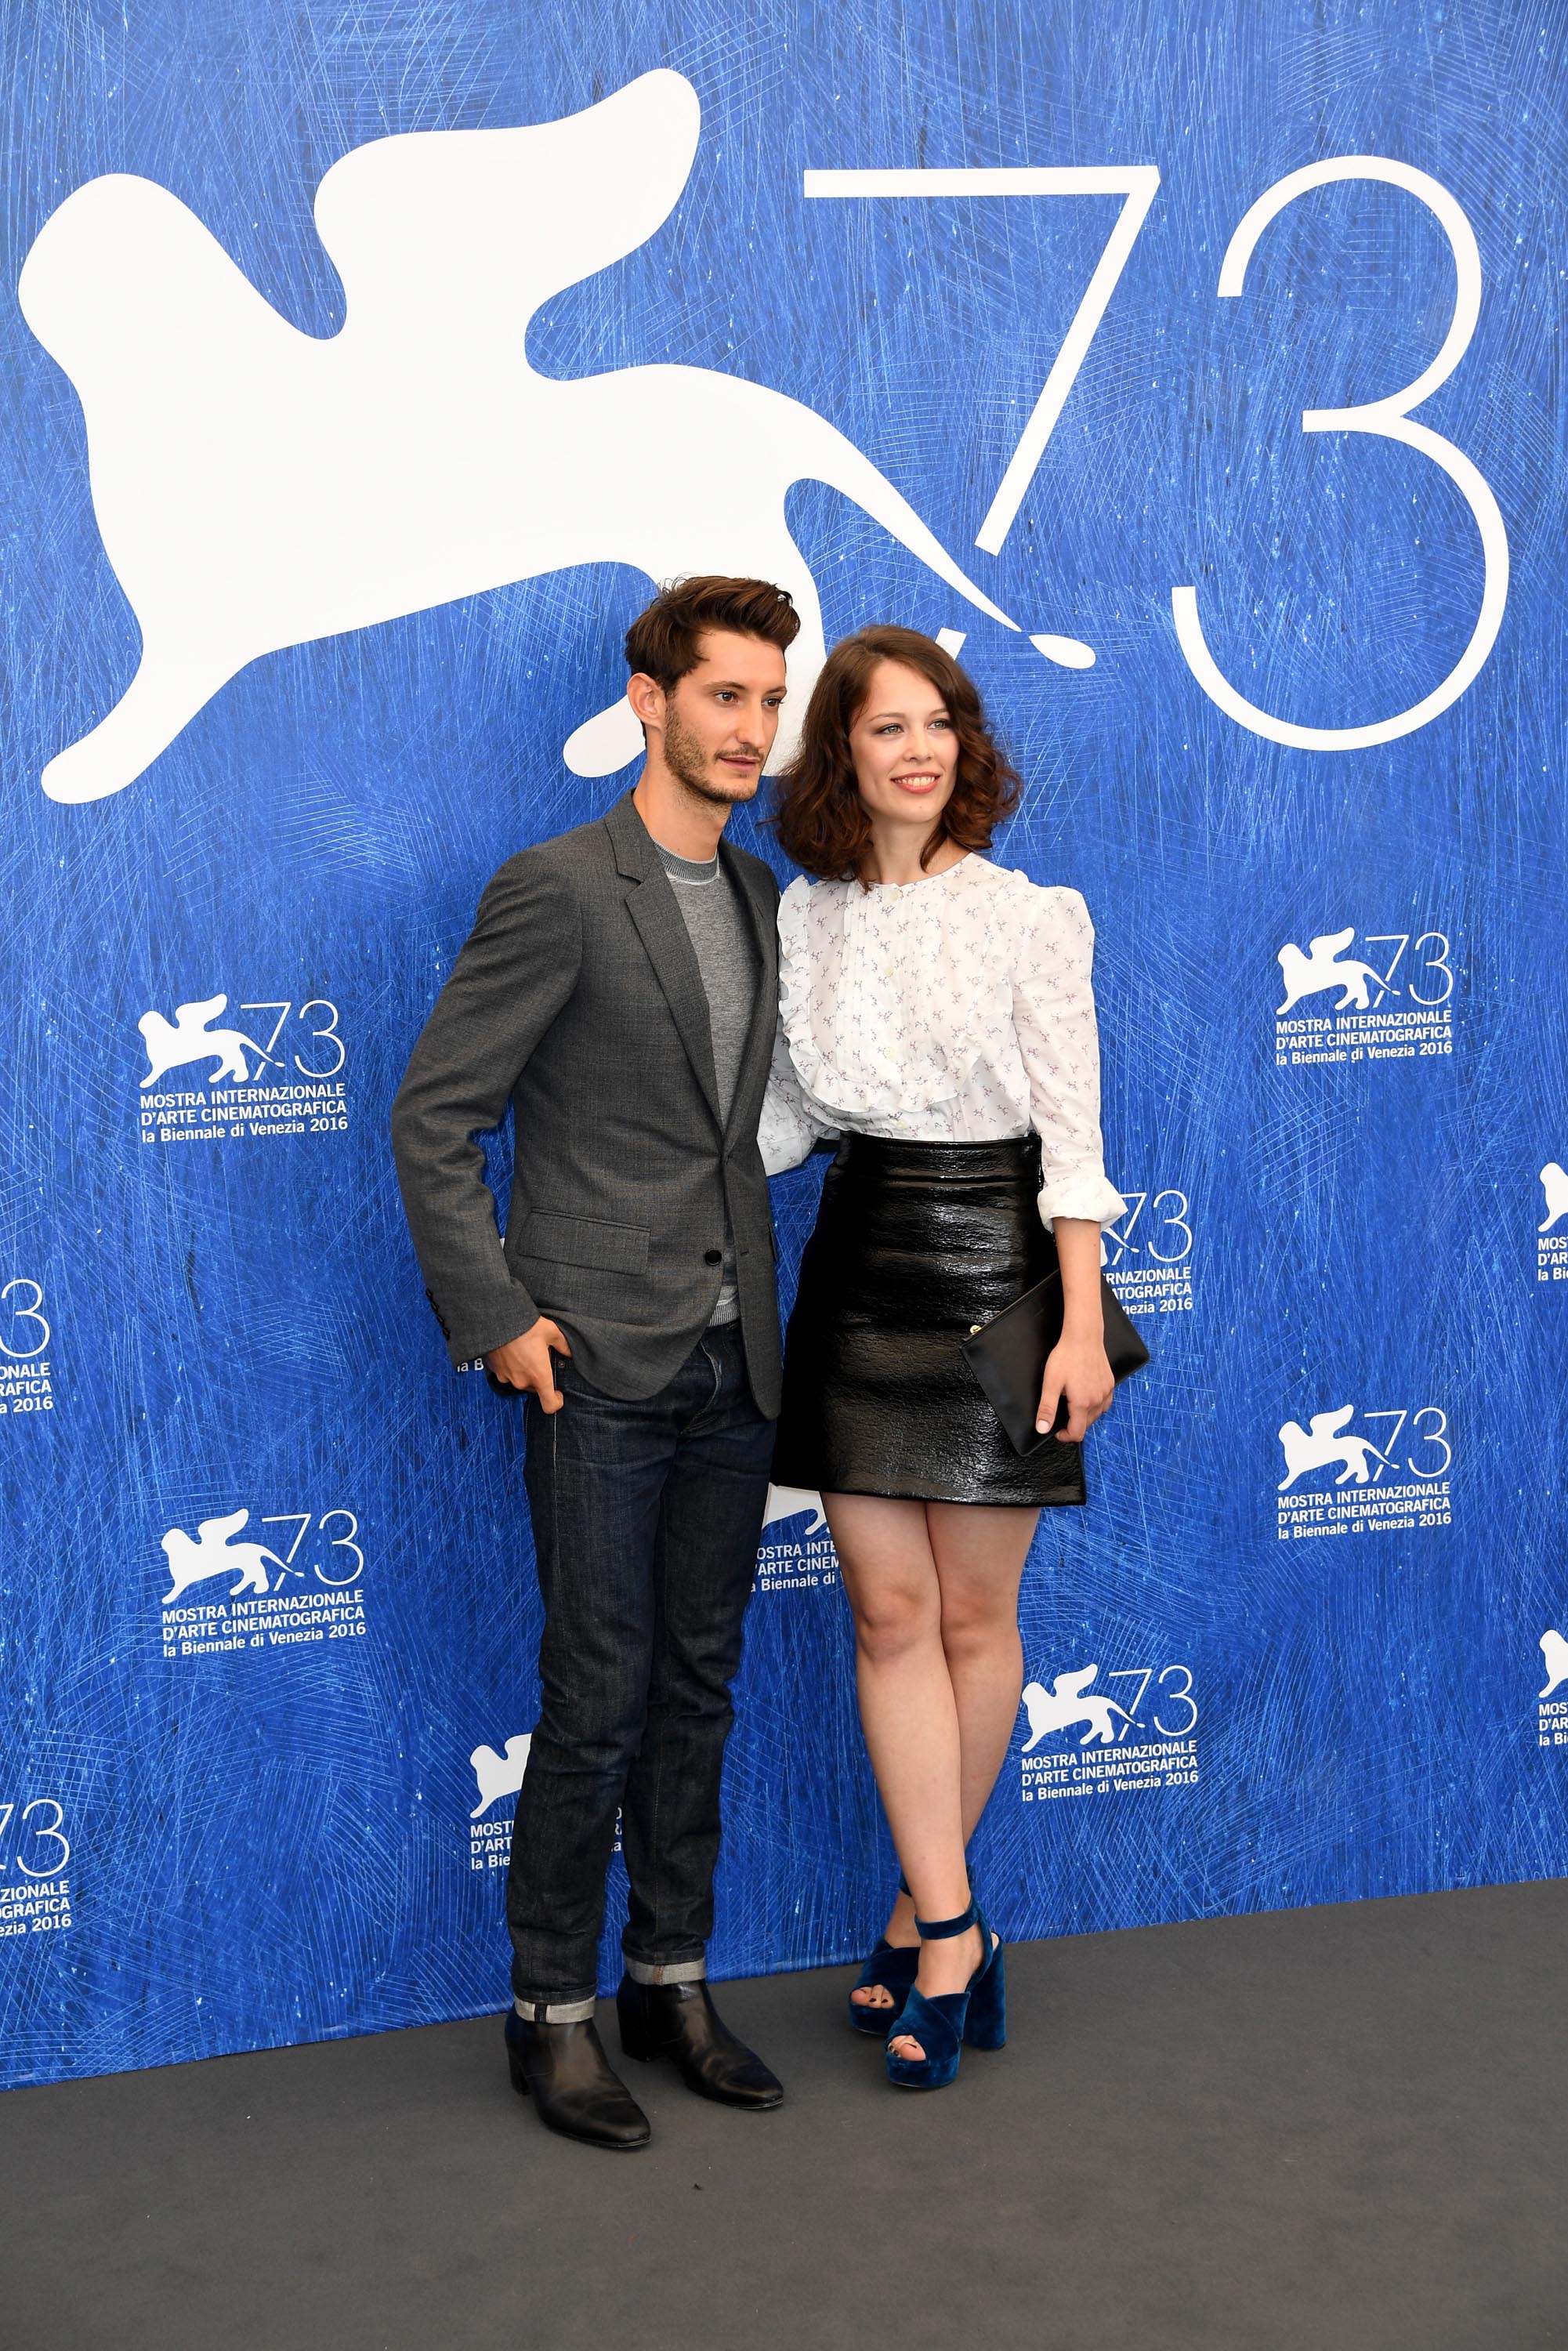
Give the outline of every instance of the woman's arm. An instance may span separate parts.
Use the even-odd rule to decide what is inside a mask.
[[[819,1140],[836,1133],[815,1119],[790,1058],[781,1020],[778,1027],[767,1089],[758,1127],[758,1144],[766,1174],[771,1176],[802,1163]]]
[[[1104,1347],[1100,1284],[1100,1232],[1124,1212],[1125,1203],[1105,1177],[1099,1115],[1099,1047],[1092,981],[1093,932],[1085,902],[1075,890],[1030,891],[1032,918],[1020,942],[1013,988],[1014,1024],[1030,1092],[1031,1114],[1041,1143],[1042,1182],[1038,1203],[1042,1220],[1056,1238],[1063,1293],[1063,1332],[1047,1364],[1036,1426],[1050,1429],[1064,1396],[1069,1416],[1060,1441],[1077,1441],[1113,1402],[1114,1385]]]
[[[838,1134],[815,1113],[792,1061],[785,1020],[805,1015],[810,989],[810,967],[807,939],[812,888],[804,876],[798,876],[782,893],[778,911],[780,1007],[766,1094],[759,1123],[758,1145],[768,1177],[803,1163],[819,1141]]]
[[[1101,1227],[1090,1219],[1057,1217],[1054,1227],[1063,1296],[1062,1334],[1047,1361],[1036,1426],[1040,1432],[1051,1429],[1064,1395],[1070,1411],[1067,1424],[1057,1435],[1061,1442],[1080,1441],[1089,1426],[1109,1408],[1114,1395],[1114,1383],[1106,1353],[1101,1292],[1100,1248]]]

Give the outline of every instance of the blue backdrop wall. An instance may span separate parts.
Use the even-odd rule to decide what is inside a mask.
[[[19,2083],[459,2015],[505,2002],[500,1863],[534,1709],[537,1621],[516,1415],[447,1365],[404,1237],[385,1144],[391,1092],[492,868],[625,788],[619,637],[662,570],[747,567],[787,575],[828,640],[875,617],[956,632],[1028,780],[999,857],[1084,892],[1096,920],[1109,1171],[1133,1205],[1106,1257],[1155,1354],[1092,1443],[1090,1509],[1046,1516],[1023,1591],[1029,1702],[979,1844],[978,1876],[1007,1933],[1035,1936],[1556,1873],[1568,1858],[1568,1576],[1559,1523],[1568,1330],[1562,613],[1564,9],[1471,0],[1114,0],[501,5],[501,0],[13,0],[5,10],[0,593],[5,923],[0,935],[1,2066]],[[854,1723],[848,1615],[810,1498],[779,1496],[765,1538],[731,1750],[716,1973],[789,1968],[858,1952],[879,1923],[893,1866]],[[810,1169],[776,1187],[790,1265],[814,1207]]]

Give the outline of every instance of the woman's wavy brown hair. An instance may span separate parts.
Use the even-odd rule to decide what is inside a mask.
[[[811,693],[795,757],[776,779],[771,821],[783,850],[807,872],[824,880],[861,879],[872,828],[858,790],[849,741],[850,731],[865,703],[873,672],[881,662],[894,662],[923,675],[942,697],[959,743],[956,786],[921,852],[924,869],[945,840],[969,852],[989,849],[994,826],[1017,807],[1020,779],[990,731],[977,690],[959,664],[933,639],[905,627],[874,624],[845,637],[831,651]]]

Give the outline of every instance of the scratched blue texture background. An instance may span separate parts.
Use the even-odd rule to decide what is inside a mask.
[[[24,1804],[62,1807],[74,1927],[0,1940],[0,2080],[37,2081],[474,2013],[506,2001],[501,1872],[470,1867],[471,1751],[532,1725],[537,1617],[516,1416],[448,1367],[408,1249],[383,1136],[392,1091],[487,875],[512,851],[602,809],[625,781],[573,778],[559,747],[622,682],[618,641],[647,583],[615,568],[564,573],[256,662],[123,793],[82,808],[47,801],[39,771],[124,691],[139,638],[95,528],[78,398],[16,309],[20,265],[53,207],[97,173],[139,172],[178,193],[288,319],[328,336],[342,315],[310,204],[331,162],[386,132],[550,120],[663,64],[695,87],[704,130],[685,196],[645,247],[547,306],[529,353],[558,377],[670,359],[764,381],[827,414],[894,480],[971,575],[1024,623],[1092,643],[1094,668],[1069,674],[980,618],[838,495],[804,484],[789,507],[833,636],[873,617],[956,628],[1028,782],[1001,857],[1085,893],[1097,924],[1108,1169],[1124,1189],[1178,1186],[1191,1202],[1195,1310],[1150,1323],[1157,1358],[1092,1440],[1090,1509],[1046,1516],[1023,1593],[1028,1672],[1184,1666],[1199,1706],[1200,1784],[1107,1802],[1023,1805],[1010,1761],[977,1846],[977,1879],[1008,1935],[1038,1936],[1559,1873],[1568,1860],[1560,1756],[1536,1745],[1541,1633],[1568,1622],[1560,1503],[1568,1297],[1535,1278],[1542,1164],[1568,1157],[1563,746],[1564,6],[1464,0],[941,0],[860,5],[469,0],[12,0],[0,13],[5,201],[0,211],[0,1277],[40,1283],[52,1331],[55,1410],[0,1420],[2,1886],[52,1850],[17,1840]],[[760,1595],[752,1609],[730,1761],[716,1974],[838,1961],[870,1946],[892,1867],[855,1723],[848,1612],[833,1590]],[[1406,193],[1356,183],[1297,203],[1263,236],[1239,303],[1216,298],[1220,256],[1247,206],[1302,163],[1357,152],[1406,160],[1444,183],[1476,229],[1485,290],[1471,349],[1420,414],[1480,466],[1506,517],[1514,569],[1500,637],[1478,682],[1437,722],[1379,749],[1286,750],[1228,719],[1198,689],[1174,636],[1170,588],[1195,581],[1215,658],[1252,700],[1307,724],[1357,724],[1416,703],[1459,657],[1481,593],[1478,535],[1454,485],[1416,451],[1365,437],[1301,435],[1301,409],[1374,398],[1417,375],[1447,331],[1455,271],[1437,221]],[[141,1013],[213,993],[340,1005],[355,1113],[349,1134],[152,1151],[137,1137]],[[245,1505],[257,1515],[352,1509],[365,1552],[366,1638],[168,1663],[161,1653],[162,1532]],[[1161,189],[1000,555],[974,536],[1114,219],[1116,199],[807,203],[810,167],[1157,163]],[[1280,946],[1344,927],[1449,935],[1457,977],[1452,1058],[1285,1072],[1273,1060]],[[1454,1448],[1452,1525],[1353,1541],[1277,1541],[1278,1426],[1352,1398],[1363,1408],[1443,1406]],[[809,1168],[776,1187],[791,1269],[818,1180]]]

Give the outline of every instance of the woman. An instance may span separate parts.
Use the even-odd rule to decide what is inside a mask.
[[[821,1135],[840,1135],[789,1328],[774,1482],[820,1489],[854,1617],[861,1720],[904,1877],[884,1935],[851,1997],[852,2022],[886,2039],[889,2077],[901,2086],[941,2087],[956,2074],[961,2040],[998,2048],[1005,2037],[1002,1949],[973,1904],[965,1855],[1011,1740],[1023,1680],[1017,1592],[1040,1507],[1083,1503],[1082,1437],[1113,1397],[1100,1303],[1100,1229],[1124,1211],[1103,1168],[1090,918],[1077,892],[1039,886],[986,859],[994,824],[1016,805],[1019,780],[990,736],[975,686],[936,643],[904,628],[869,627],[839,643],[817,681],[794,761],[779,779],[775,822],[782,846],[817,881],[795,880],[779,904],[782,1019],[761,1139],[769,1173],[800,1162]],[[1015,1452],[959,1352],[960,1342],[1060,1265],[1064,1304],[1061,1338],[1047,1363],[1036,1426],[1055,1433],[1023,1458]]]

